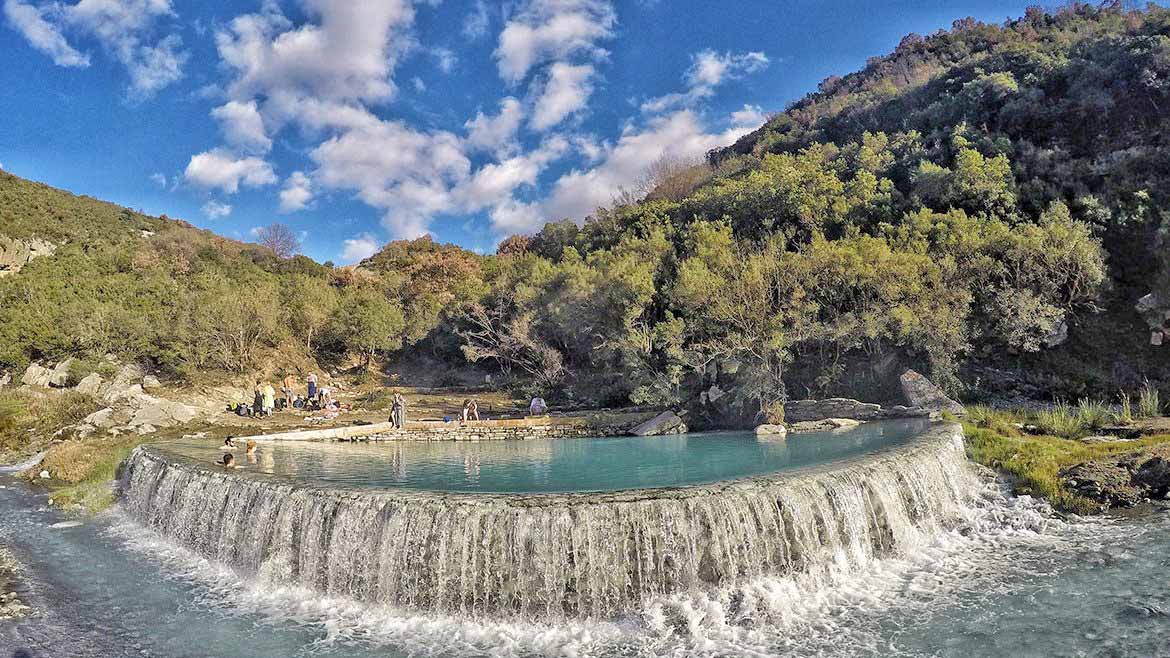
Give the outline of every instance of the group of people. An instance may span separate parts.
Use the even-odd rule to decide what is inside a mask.
[[[228,409],[240,415],[247,415],[261,417],[270,417],[277,409],[290,408],[313,410],[322,410],[328,412],[339,412],[343,407],[333,397],[333,390],[327,386],[319,386],[316,375],[312,372],[306,377],[307,395],[303,396],[296,393],[297,377],[291,373],[282,378],[280,391],[283,397],[278,399],[274,388],[271,384],[260,379],[256,380],[253,392],[253,400],[251,405],[241,402]]]
[[[224,453],[221,459],[215,463],[225,468],[238,468],[237,461],[233,453],[238,447],[238,445],[233,436],[228,436],[225,440],[222,446]],[[256,463],[256,458],[257,444],[255,440],[248,439],[245,445],[245,457],[248,463]]]

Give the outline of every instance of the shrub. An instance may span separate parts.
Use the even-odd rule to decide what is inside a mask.
[[[1074,410],[1072,406],[1063,401],[1058,401],[1052,408],[1036,412],[1033,418],[1034,423],[1041,433],[1064,438],[1078,438],[1084,435],[1087,428],[1080,413]]]
[[[1018,414],[1008,411],[995,409],[983,406],[973,406],[967,408],[967,422],[982,428],[988,429],[998,434],[1008,436],[1018,436],[1020,432],[1016,425],[1022,420]]]
[[[1119,396],[1119,407],[1114,416],[1115,421],[1121,424],[1125,425],[1132,424],[1134,417],[1131,396],[1127,392],[1122,391]]]
[[[1083,398],[1078,402],[1077,411],[1078,420],[1083,427],[1091,429],[1098,429],[1108,424],[1113,416],[1108,406],[1103,402],[1094,400],[1087,398]]]
[[[1150,418],[1160,416],[1162,407],[1159,390],[1147,380],[1140,391],[1138,405],[1139,417],[1146,418]]]

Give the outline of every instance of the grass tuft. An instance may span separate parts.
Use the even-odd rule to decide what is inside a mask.
[[[1146,380],[1142,388],[1139,392],[1138,409],[1139,416],[1143,418],[1151,418],[1159,416],[1162,410],[1162,405],[1160,401],[1160,394],[1158,389]]]

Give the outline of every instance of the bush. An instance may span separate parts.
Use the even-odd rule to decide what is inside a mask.
[[[1077,409],[1077,414],[1080,424],[1086,428],[1096,430],[1106,425],[1112,420],[1113,416],[1112,412],[1104,402],[1083,398],[1078,402]]]
[[[1036,412],[1033,418],[1033,422],[1041,433],[1069,439],[1084,436],[1087,428],[1083,418],[1071,405],[1063,401],[1058,401],[1052,408]]]
[[[1143,386],[1139,393],[1138,409],[1139,417],[1146,418],[1160,417],[1162,409],[1159,390],[1147,380]]]

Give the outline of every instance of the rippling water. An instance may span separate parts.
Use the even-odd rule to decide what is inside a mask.
[[[425,489],[435,491],[532,493],[613,491],[622,489],[694,485],[806,467],[879,450],[903,443],[929,426],[928,419],[907,419],[869,423],[845,431],[793,434],[785,440],[758,438],[751,432],[694,433],[681,436],[588,438],[512,441],[456,441],[363,443],[303,442],[276,442],[260,444],[256,458],[245,460],[242,450],[237,450],[241,475],[270,475],[337,487]],[[172,456],[209,465],[223,454],[217,442],[190,440],[158,444],[158,449]]]
[[[144,656],[167,658],[206,656],[290,657],[463,656],[979,656],[1170,656],[1170,587],[1166,578],[1170,554],[1170,515],[1154,511],[1139,517],[1067,523],[1054,519],[1043,506],[1026,499],[1005,498],[990,484],[966,525],[942,535],[926,539],[903,557],[876,560],[860,572],[838,574],[829,585],[784,578],[762,578],[730,590],[648,600],[636,614],[614,620],[543,623],[538,620],[452,617],[410,614],[246,579],[174,545],[115,512],[76,527],[51,527],[64,520],[21,485],[8,479],[0,491],[0,539],[27,565],[25,597],[39,612],[20,623],[0,622],[0,656]]]

